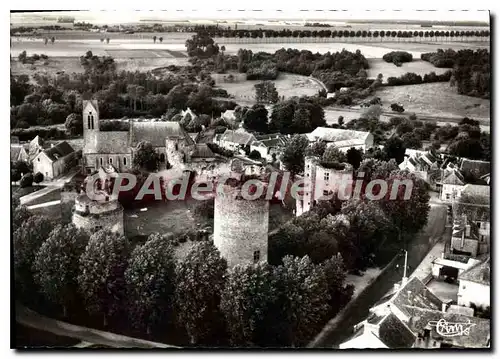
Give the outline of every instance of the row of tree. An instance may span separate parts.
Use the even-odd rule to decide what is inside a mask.
[[[356,30],[292,30],[288,29],[276,30],[268,29],[264,30],[260,29],[251,29],[240,30],[230,29],[214,28],[205,30],[210,37],[243,38],[275,38],[279,37],[286,38],[311,38],[309,37],[317,38],[380,38],[417,38],[421,39],[426,38],[458,38],[467,39],[480,37],[482,38],[490,36],[490,30],[469,30],[465,31],[453,30],[435,30],[417,31],[401,30],[397,31],[393,30],[373,30]]]
[[[64,319],[75,318],[75,313],[79,313],[79,324],[88,325],[94,319],[100,319],[100,327],[123,333],[133,333],[140,336],[182,346],[210,346],[269,347],[304,346],[318,333],[333,311],[337,312],[351,296],[343,297],[341,303],[338,293],[349,289],[344,283],[346,274],[341,257],[335,256],[317,265],[307,257],[285,257],[280,265],[272,266],[265,263],[227,268],[226,262],[211,242],[195,242],[183,259],[177,260],[172,244],[174,237],[151,234],[145,243],[134,246],[125,237],[102,230],[90,235],[72,225],[55,225],[46,218],[32,215],[22,206],[14,209],[14,267],[17,298],[28,305],[40,293],[44,299],[61,310]]]

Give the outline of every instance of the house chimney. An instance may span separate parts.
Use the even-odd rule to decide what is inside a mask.
[[[445,313],[447,309],[447,304],[446,303],[442,303],[442,312]]]
[[[409,301],[411,302],[409,303],[413,303],[413,301],[412,292],[409,290],[407,292]]]
[[[51,143],[51,148],[55,146],[53,145],[55,144]]]

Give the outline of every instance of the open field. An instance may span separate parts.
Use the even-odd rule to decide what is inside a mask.
[[[471,117],[477,119],[490,119],[490,100],[477,98],[458,94],[455,88],[450,87],[449,83],[431,83],[427,84],[384,87],[377,91],[377,95],[382,99],[383,107],[387,108],[390,104],[395,102],[400,103],[404,106],[406,112],[414,112],[433,116],[454,117]]]
[[[286,98],[294,96],[312,96],[318,93],[318,92],[322,87],[310,78],[306,76],[284,73],[280,73],[277,79],[272,81],[274,82],[279,95]],[[246,80],[242,82],[230,83],[221,82],[217,84],[217,87],[225,89],[230,95],[234,96],[237,103],[238,100],[255,101],[255,92],[254,85],[261,81],[255,80]]]
[[[11,45],[11,56],[16,56],[25,49],[28,54],[43,53],[51,57],[79,57],[89,50],[98,56],[108,55],[116,57],[150,57],[181,58],[186,56],[185,41],[187,36],[183,39],[165,40],[161,43],[153,43],[152,39],[127,39],[119,38],[111,40],[109,44],[101,43],[99,39],[86,38],[80,39],[57,40],[54,44],[45,45],[41,39],[21,40],[13,39]],[[226,45],[223,38],[218,45],[225,45],[227,54],[236,54],[241,47],[257,52],[261,51],[274,52],[282,48],[295,48],[301,50],[308,50],[321,53],[340,51],[344,49],[351,51],[360,50],[366,58],[381,58],[384,54],[393,50],[404,50],[410,52],[415,58],[419,59],[421,53],[435,51],[439,48],[452,48],[456,49],[469,48],[489,48],[489,43],[391,43],[352,43],[342,42],[316,43],[312,42],[292,43],[286,41],[271,43],[231,43],[229,38]]]
[[[412,72],[422,76],[431,72],[435,72],[438,76],[439,75],[451,69],[443,68],[436,68],[430,63],[419,59],[415,59],[411,62],[407,63],[403,63],[401,67],[398,67],[392,63],[388,63],[381,59],[371,58],[368,60],[370,67],[367,71],[369,78],[376,78],[379,73],[383,74],[383,82],[386,83],[388,77],[398,77],[408,72]]]

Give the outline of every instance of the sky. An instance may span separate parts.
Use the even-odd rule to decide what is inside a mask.
[[[218,11],[218,9],[205,9],[201,11],[194,10],[172,11],[147,11],[143,10],[137,11],[126,10],[102,11],[61,12],[43,13],[21,13],[11,14],[11,23],[21,23],[26,17],[31,18],[38,16],[72,16],[78,21],[85,21],[97,24],[110,24],[134,22],[141,19],[168,20],[243,20],[294,20],[298,21],[319,20],[327,21],[388,19],[397,20],[421,20],[430,21],[434,20],[447,21],[480,21],[489,22],[489,11],[464,11],[460,10],[450,11],[414,11],[404,10],[400,11],[388,10],[374,10],[322,11],[303,11],[297,10],[275,11],[244,11],[230,10]]]

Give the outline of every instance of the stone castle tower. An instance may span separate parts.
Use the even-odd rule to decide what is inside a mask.
[[[214,234],[213,236],[214,244],[219,250],[221,254],[227,261],[229,268],[238,264],[250,264],[263,261],[267,263],[268,249],[269,201],[263,199],[249,200],[233,195],[231,186],[225,186],[224,193],[215,195],[214,214]]]

